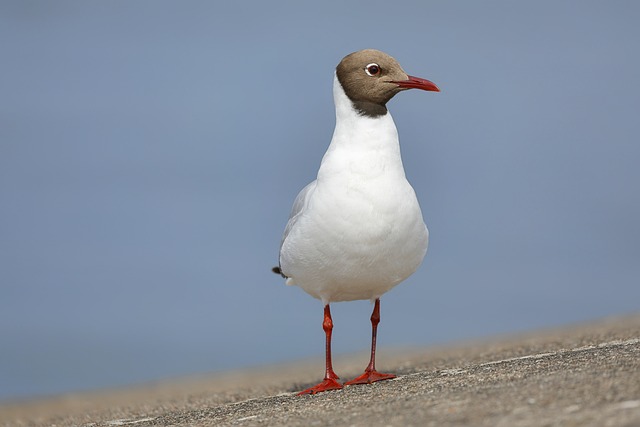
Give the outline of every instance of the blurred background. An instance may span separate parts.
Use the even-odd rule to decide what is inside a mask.
[[[150,1],[122,2],[0,1],[0,400],[41,396],[323,356],[322,304],[271,273],[293,198],[314,177],[335,125],[331,87],[335,66],[345,54],[364,48],[378,48],[396,57],[408,73],[436,81],[442,93],[407,92],[388,104],[398,125],[407,175],[416,190],[431,234],[430,250],[420,271],[383,298],[380,347],[424,346],[556,326],[638,311],[640,298],[640,113],[639,3],[630,1],[454,2],[394,1],[313,2],[279,1],[266,2]],[[334,304],[334,351],[339,354],[369,349],[369,301]]]

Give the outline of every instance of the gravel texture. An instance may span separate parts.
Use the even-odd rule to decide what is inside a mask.
[[[316,383],[321,372],[322,360],[303,362],[147,385],[135,388],[60,396],[41,400],[0,405],[0,425],[7,426],[211,426],[224,425],[235,426],[506,426],[640,426],[640,314],[557,330],[536,332],[527,335],[461,344],[439,348],[381,351],[377,365],[384,371],[396,373],[398,378],[369,385],[353,386],[312,396],[297,397],[294,393]],[[347,379],[357,376],[366,363],[367,354],[337,357],[333,367]]]

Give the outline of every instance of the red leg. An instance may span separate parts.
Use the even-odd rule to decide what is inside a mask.
[[[345,383],[345,385],[364,384],[369,384],[378,381],[395,378],[396,376],[392,374],[388,374],[380,373],[375,370],[375,363],[376,341],[377,329],[380,319],[380,300],[376,299],[373,311],[371,316],[372,330],[372,341],[370,362],[362,375],[352,380]]]
[[[329,304],[327,304],[324,309],[324,317],[323,326],[326,336],[326,368],[324,380],[320,383],[297,394],[299,395],[312,394],[330,390],[341,389],[342,385],[337,381],[339,378],[332,369],[331,348],[331,338],[333,326]]]

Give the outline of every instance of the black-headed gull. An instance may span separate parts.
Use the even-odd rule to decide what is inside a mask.
[[[281,243],[279,265],[273,271],[284,275],[287,285],[296,285],[325,304],[323,326],[326,336],[326,372],[323,382],[299,393],[308,394],[343,388],[331,365],[331,335],[333,326],[329,304],[336,301],[373,300],[371,358],[364,374],[344,384],[363,384],[396,377],[375,371],[376,332],[380,317],[380,297],[415,272],[427,252],[428,234],[414,190],[406,179],[401,157],[396,126],[385,104],[400,91],[413,88],[429,91],[440,91],[435,84],[427,80],[407,75],[395,59],[379,50],[367,49],[347,55],[336,68],[333,90],[336,113],[336,125],[331,143],[322,160],[316,180],[305,187],[296,197]]]

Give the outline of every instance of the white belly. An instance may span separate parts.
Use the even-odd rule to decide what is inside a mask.
[[[414,192],[404,178],[401,182],[369,181],[366,186],[346,186],[319,183],[304,212],[283,244],[281,255],[282,268],[290,278],[287,284],[296,284],[310,294],[326,303],[340,301],[377,298],[408,277],[417,269],[424,257],[428,243],[428,232],[422,218],[422,214]]]

